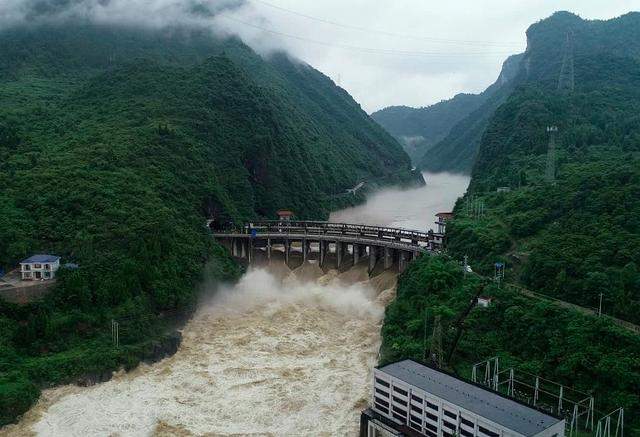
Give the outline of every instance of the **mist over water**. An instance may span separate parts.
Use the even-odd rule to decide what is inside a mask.
[[[111,381],[91,387],[64,386],[44,391],[38,404],[28,412],[19,424],[0,430],[0,436],[130,436],[255,435],[266,436],[315,435],[328,436],[357,435],[360,411],[368,405],[371,389],[371,372],[377,362],[384,307],[395,295],[396,275],[389,271],[373,278],[368,277],[366,267],[358,266],[342,274],[332,271],[325,273],[313,262],[291,272],[279,260],[267,268],[252,268],[236,285],[219,288],[203,301],[194,317],[183,329],[183,343],[175,355],[153,365],[142,365],[130,373],[118,372]],[[424,229],[432,222],[435,212],[451,209],[455,200],[466,188],[469,179],[462,176],[425,174],[427,186],[409,190],[388,189],[373,195],[365,205],[340,211],[332,215],[333,220]]]
[[[263,269],[255,269],[248,272],[235,286],[224,288],[203,304],[195,316],[184,329],[183,342],[177,354],[154,365],[142,365],[131,373],[120,373],[108,382],[89,388],[67,386],[45,391],[39,403],[9,435],[23,435],[30,430],[41,436],[83,436],[214,435],[355,435],[358,427],[358,412],[366,405],[370,389],[370,371],[376,363],[380,340],[379,335],[385,302],[395,283],[392,278],[382,278],[376,282],[353,280],[354,276],[341,279],[335,271],[311,281],[301,281],[292,276],[281,280],[276,273]],[[366,278],[366,269],[358,276]]]
[[[331,213],[330,221],[350,223],[361,223],[373,225],[396,227],[425,231],[434,227],[435,213],[451,211],[457,198],[464,194],[470,180],[468,176],[464,175],[445,173],[433,173],[423,172],[426,183],[424,187],[406,189],[394,188],[385,189],[371,195],[365,204]]]

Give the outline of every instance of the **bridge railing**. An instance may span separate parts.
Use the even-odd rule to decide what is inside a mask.
[[[433,239],[433,234],[399,228],[385,227],[345,223],[337,223],[322,221],[288,221],[264,220],[262,221],[255,221],[244,224],[241,228],[234,228],[230,230],[236,233],[243,233],[248,234],[253,232],[262,233],[291,233],[313,235],[328,235],[326,234],[362,236],[381,239],[400,240],[409,240],[413,242],[427,242]]]

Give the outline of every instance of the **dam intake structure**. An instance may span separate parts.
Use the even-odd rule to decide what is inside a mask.
[[[257,221],[247,223],[240,227],[224,229],[212,229],[212,235],[230,250],[234,257],[246,259],[250,263],[254,263],[260,257],[270,262],[275,252],[283,253],[285,262],[290,268],[295,261],[291,258],[296,258],[299,264],[315,259],[321,268],[330,267],[340,270],[356,265],[367,260],[369,275],[376,271],[396,268],[400,273],[405,270],[409,262],[423,254],[431,254],[434,250],[433,244],[434,238],[433,233],[415,231],[397,228],[317,221]]]

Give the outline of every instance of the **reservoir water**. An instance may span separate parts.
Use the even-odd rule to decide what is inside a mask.
[[[217,290],[204,300],[196,314],[183,330],[183,343],[175,355],[153,365],[141,365],[132,372],[116,374],[112,380],[92,387],[63,386],[44,391],[37,405],[28,412],[19,424],[0,430],[0,435],[21,436],[208,436],[357,435],[359,413],[369,400],[371,370],[376,365],[384,307],[395,294],[395,275],[388,271],[370,280],[364,268],[356,268],[342,274],[332,271],[325,273],[315,264],[308,264],[293,273],[280,262],[268,267],[251,269],[237,284]],[[425,174],[427,186],[406,190],[388,189],[372,195],[366,204],[336,212],[330,216],[332,220],[428,230],[437,211],[449,211],[468,185],[468,177],[447,174]]]

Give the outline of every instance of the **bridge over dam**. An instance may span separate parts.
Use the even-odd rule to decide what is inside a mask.
[[[433,250],[434,234],[397,228],[317,221],[261,221],[247,223],[242,227],[222,230],[212,229],[212,235],[230,250],[233,256],[245,259],[250,263],[254,262],[258,256],[270,261],[276,251],[284,254],[285,263],[289,266],[292,256],[303,262],[312,259],[316,260],[322,269],[329,264],[334,268],[343,269],[367,260],[370,275],[376,268],[388,269],[395,268],[402,273],[409,262],[422,254],[430,254]]]

